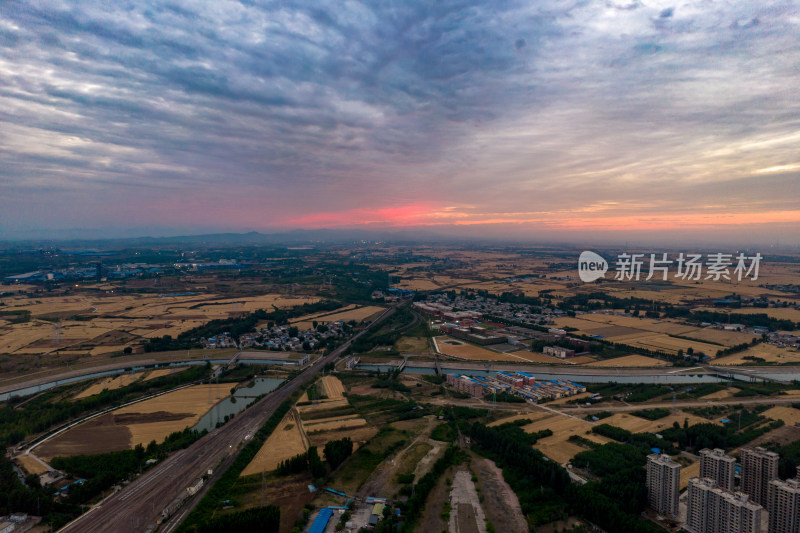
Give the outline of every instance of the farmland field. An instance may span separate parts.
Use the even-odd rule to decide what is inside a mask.
[[[335,400],[343,398],[344,389],[343,385],[339,379],[333,376],[324,376],[321,380],[325,389],[326,394],[330,400]]]
[[[800,424],[800,409],[784,406],[776,406],[762,413],[765,416],[774,420],[782,420],[789,426]]]
[[[299,417],[294,409],[289,411],[262,446],[253,459],[242,472],[241,476],[259,473],[263,471],[271,471],[276,469],[280,462],[284,461],[308,450],[308,441],[302,429]]]
[[[670,366],[671,363],[658,359],[634,354],[611,359],[592,362],[584,366],[611,367],[621,368],[630,367],[647,367]]]
[[[88,397],[106,390],[114,390],[129,385],[137,380],[147,381],[176,372],[177,369],[159,369],[137,374],[130,374],[126,373],[119,376],[107,378],[93,384],[86,389],[77,394],[73,399],[80,399]]]
[[[745,350],[731,355],[721,357],[714,360],[714,364],[719,365],[743,365],[755,363],[755,362],[744,357],[758,357],[763,359],[768,362],[781,363],[792,363],[796,364],[800,363],[800,350],[772,345],[764,343],[760,343]]]
[[[352,320],[359,322],[384,310],[384,307],[372,306],[365,306],[354,308],[340,312],[335,312],[331,314],[318,315],[312,318],[302,317],[291,323],[302,330],[311,329],[313,326],[313,321],[317,321],[320,325],[341,320],[346,322]]]
[[[241,475],[245,475],[274,470],[280,462],[307,450],[310,444],[321,449],[329,441],[349,437],[354,443],[355,448],[372,438],[378,431],[356,413],[342,414],[342,410],[348,409],[350,404],[343,394],[345,389],[340,380],[333,376],[325,376],[320,380],[329,398],[310,405],[298,405],[288,413],[263,445],[257,454]],[[306,393],[297,402],[303,403],[308,401]]]
[[[58,455],[93,454],[131,448],[138,444],[146,445],[152,440],[160,442],[171,433],[194,425],[215,404],[229,395],[230,384],[213,385],[196,385],[127,406],[83,423],[52,439],[37,449],[39,455],[48,459]]]
[[[623,413],[618,413],[601,421],[603,423],[622,428],[634,433],[649,432],[656,432],[667,427],[672,427],[673,423],[678,422],[681,426],[687,418],[690,425],[701,423],[717,423],[679,410],[676,414],[672,414],[654,421],[647,420],[631,414]]]
[[[548,429],[553,430],[553,435],[540,439],[534,446],[547,456],[558,463],[563,464],[567,462],[578,453],[586,449],[568,441],[570,436],[577,435],[602,444],[610,441],[610,439],[590,433],[593,423],[564,415],[551,414],[523,427],[526,432],[532,433]]]
[[[518,362],[524,359],[520,356],[516,356],[509,354],[499,353],[446,336],[434,337],[434,343],[440,353],[454,357],[463,359],[497,361],[514,361]]]

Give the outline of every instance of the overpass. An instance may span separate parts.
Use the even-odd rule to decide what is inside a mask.
[[[137,533],[151,528],[159,518],[165,505],[174,500],[208,470],[213,470],[205,489],[216,481],[233,461],[240,447],[250,435],[255,434],[283,402],[290,398],[295,391],[309,383],[326,364],[334,361],[349,348],[353,341],[394,313],[398,305],[387,309],[367,327],[327,355],[317,360],[292,380],[238,415],[225,425],[212,431],[185,449],[173,454],[141,475],[129,484],[90,509],[85,513],[59,530],[66,533]],[[160,526],[159,531],[171,532],[199,501],[201,493],[188,500],[180,511]]]

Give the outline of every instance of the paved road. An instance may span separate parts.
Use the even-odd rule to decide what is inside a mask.
[[[150,524],[155,524],[163,509],[204,473],[209,469],[213,469],[215,479],[225,468],[218,468],[233,459],[246,435],[253,435],[291,394],[311,381],[324,365],[336,359],[353,341],[367,331],[364,330],[325,357],[321,358],[294,379],[236,416],[233,420],[203,437],[188,448],[177,452],[149,470],[127,486],[60,530],[66,533],[93,533],[97,532],[132,533],[143,532]],[[188,501],[176,516],[182,519],[199,500],[198,495]],[[388,309],[375,320],[370,327],[385,319],[395,311],[393,307]],[[169,523],[164,525],[163,530],[171,530],[179,521],[174,519]]]

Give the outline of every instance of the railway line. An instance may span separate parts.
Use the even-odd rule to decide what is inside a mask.
[[[230,422],[206,435],[187,448],[175,453],[140,476],[117,493],[110,496],[58,531],[66,533],[103,533],[111,531],[118,533],[136,533],[153,530],[164,509],[198,478],[210,469],[214,472],[206,487],[212,484],[238,452],[240,446],[248,435],[253,435],[284,402],[298,389],[304,386],[328,363],[333,361],[350,346],[351,342],[395,312],[396,306],[387,309],[366,328],[326,356],[319,359],[295,378],[236,416]],[[172,531],[199,500],[204,490],[197,495],[188,499],[184,505],[162,523],[158,531]]]

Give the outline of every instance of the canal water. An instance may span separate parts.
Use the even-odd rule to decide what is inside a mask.
[[[704,374],[639,375],[630,376],[613,374],[607,375],[561,374],[537,373],[533,368],[527,368],[523,370],[538,380],[558,380],[589,383],[646,383],[659,384],[672,383],[677,384],[726,382],[729,381],[716,375]],[[495,376],[497,371],[451,368],[443,368],[442,372],[446,374],[465,374],[475,376]],[[435,374],[434,368],[406,366],[402,373],[429,374]],[[397,368],[390,365],[375,365],[361,364],[358,368],[362,370],[379,370],[383,372]],[[800,376],[788,374],[786,375],[793,376],[785,379],[798,379]],[[776,379],[780,379],[779,375],[775,375]]]
[[[278,388],[286,380],[275,378],[256,378],[250,387],[242,387],[236,390],[233,397],[229,397],[216,404],[213,408],[202,417],[192,429],[200,431],[204,429],[210,431],[214,429],[218,422],[223,422],[226,417],[241,412],[258,396],[271,392]]]

